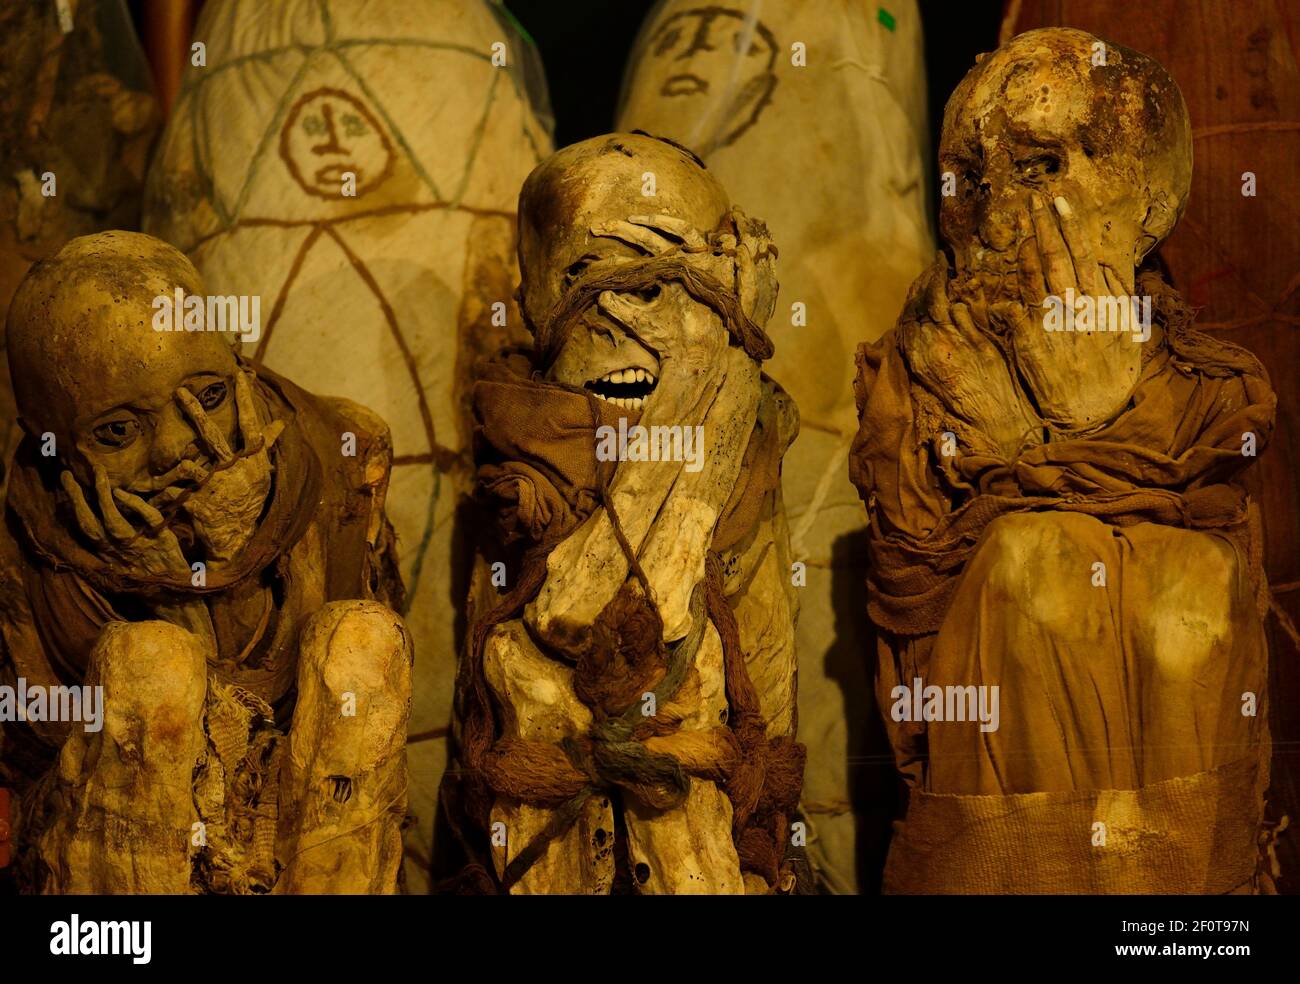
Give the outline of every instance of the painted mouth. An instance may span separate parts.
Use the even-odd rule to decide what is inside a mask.
[[[707,92],[709,87],[707,80],[693,74],[678,74],[667,79],[661,88],[661,94],[668,97],[692,95]]]
[[[639,368],[627,368],[608,373],[599,378],[584,383],[585,388],[601,399],[628,410],[641,410],[657,385],[658,379],[652,372]]]

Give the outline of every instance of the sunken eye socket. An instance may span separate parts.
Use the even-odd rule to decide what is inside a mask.
[[[1042,180],[1057,175],[1061,169],[1061,158],[1055,154],[1047,153],[1016,161],[1017,170],[1022,178],[1033,181]]]
[[[200,390],[196,397],[205,411],[211,411],[217,409],[225,402],[227,394],[227,385],[223,382],[214,382]]]
[[[601,257],[589,254],[580,258],[565,269],[565,284],[569,285],[581,277],[592,263],[598,261]]]
[[[115,450],[125,448],[135,441],[140,431],[140,423],[134,418],[125,417],[98,424],[91,430],[96,441],[100,446]]]

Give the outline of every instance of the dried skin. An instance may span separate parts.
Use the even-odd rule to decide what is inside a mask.
[[[22,371],[18,402],[30,443],[50,431],[56,443],[49,502],[24,447],[24,485],[10,484],[9,505],[62,564],[46,566],[42,618],[78,622],[71,631],[46,623],[37,652],[20,654],[35,665],[75,662],[78,644],[90,649],[87,686],[104,681],[106,720],[101,735],[72,734],[63,744],[58,770],[41,780],[43,812],[29,830],[53,891],[394,892],[407,797],[405,738],[410,702],[411,645],[400,616],[377,600],[325,600],[349,589],[365,596],[390,589],[391,533],[382,513],[391,449],[383,424],[356,406],[317,400],[279,379],[273,387],[237,362],[228,343],[211,332],[156,332],[151,325],[155,296],[203,295],[203,284],[182,253],[146,235],[107,233],[75,240],[25,279],[11,308],[7,344],[11,364]],[[355,468],[328,464],[335,428],[360,437],[363,452]],[[5,642],[23,638],[21,620],[6,612]],[[293,711],[286,736],[271,719]],[[28,551],[27,563],[47,563],[47,554]],[[323,522],[352,530],[348,540]]]
[[[496,749],[516,749],[513,789],[544,783],[551,802],[561,804],[584,789],[585,776],[563,762],[541,765],[560,740],[592,741],[596,760],[603,754],[593,731],[633,708],[664,680],[664,644],[698,637],[685,679],[645,721],[644,749],[689,768],[679,800],[652,783],[620,782],[617,795],[600,786],[510,890],[519,893],[605,893],[613,883],[614,810],[620,808],[632,883],[642,893],[743,893],[747,888],[733,836],[733,811],[720,782],[734,764],[721,638],[703,614],[701,587],[718,524],[737,487],[761,405],[772,394],[756,360],[730,338],[720,313],[671,279],[644,290],[604,290],[571,326],[558,351],[542,358],[547,379],[600,396],[601,379],[628,369],[651,374],[654,388],[635,405],[621,407],[630,426],[703,429],[697,469],[683,460],[621,461],[612,474],[605,501],[549,552],[544,582],[520,619],[496,627],[484,645],[484,671],[502,726]],[[684,255],[714,280],[732,289],[751,319],[762,326],[775,304],[774,252],[763,225],[733,212],[717,183],[682,151],[649,138],[622,134],[578,144],[541,165],[525,184],[520,207],[522,294],[528,319],[539,328],[581,278],[650,257]],[[737,596],[746,656],[753,650],[762,706],[775,733],[792,733],[794,696],[793,611],[782,585],[789,556],[783,516],[766,515],[728,560],[729,569],[745,571],[729,588]],[[498,875],[555,821],[559,807],[506,794],[496,796],[490,820],[505,825],[506,843],[492,842]],[[576,678],[608,655],[611,633],[621,686],[594,690]],[[631,626],[641,592],[614,524],[614,516],[655,604],[653,624]],[[656,197],[641,193],[646,173],[656,176]],[[527,771],[517,742],[531,742]],[[725,218],[736,232],[714,235]]]
[[[1172,229],[1186,203],[1191,178],[1190,129],[1183,99],[1167,73],[1147,57],[1079,31],[1057,29],[1027,32],[981,60],[957,88],[946,107],[939,157],[942,171],[953,174],[958,193],[943,198],[940,224],[955,265],[950,300],[968,305],[976,325],[990,335],[1002,336],[1042,421],[1065,430],[1088,430],[1104,423],[1124,407],[1140,372],[1143,348],[1124,332],[1050,333],[1043,329],[1043,297],[1065,298],[1067,289],[1094,298],[1133,293],[1136,266]],[[919,374],[939,394],[949,381],[917,360]],[[960,415],[993,426],[987,409],[971,405]],[[1005,410],[1008,401],[999,395],[994,402]],[[961,358],[984,363],[977,354]],[[1008,447],[1005,435],[994,443]]]

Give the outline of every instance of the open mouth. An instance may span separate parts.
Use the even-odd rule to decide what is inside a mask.
[[[640,410],[657,385],[657,378],[652,372],[638,368],[627,368],[608,373],[601,377],[584,383],[585,388],[601,399],[628,410]]]

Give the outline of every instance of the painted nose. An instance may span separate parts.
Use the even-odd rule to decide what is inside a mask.
[[[160,474],[172,468],[182,460],[201,457],[197,433],[178,406],[174,404],[165,408],[155,429],[153,442],[150,451],[150,469],[156,474]]]

